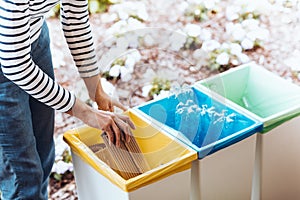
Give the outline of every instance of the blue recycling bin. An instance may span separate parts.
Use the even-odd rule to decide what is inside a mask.
[[[192,162],[192,172],[191,199],[199,200],[228,199],[235,200],[246,199],[250,199],[252,179],[255,156],[255,148],[256,140],[255,133],[262,130],[262,123],[252,118],[227,101],[223,98],[213,98],[208,94],[194,87],[190,87],[176,93],[160,100],[154,100],[135,108],[143,115],[148,118],[159,127],[175,137],[177,139],[196,150],[198,154],[198,160]]]

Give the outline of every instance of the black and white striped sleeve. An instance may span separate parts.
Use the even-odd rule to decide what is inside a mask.
[[[79,73],[81,77],[89,77],[94,76],[99,74],[99,69],[97,66],[97,61],[93,41],[89,20],[88,5],[88,0],[61,0],[61,15],[62,25],[65,37]]]
[[[1,68],[5,76],[12,81],[29,94],[40,101],[53,108],[62,112],[69,110],[73,105],[75,101],[75,96],[55,82],[36,65],[33,61],[30,54],[31,49],[30,34],[30,17],[29,0],[0,0],[0,58]]]

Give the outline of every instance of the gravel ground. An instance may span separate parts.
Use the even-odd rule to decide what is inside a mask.
[[[269,12],[267,16],[263,16],[262,21],[264,25],[270,32],[269,40],[263,47],[254,51],[248,52],[248,54],[254,61],[282,77],[300,85],[298,71],[300,71],[300,10],[295,4],[288,8],[279,7]],[[49,18],[48,22],[52,40],[52,51],[54,60],[56,77],[58,82],[71,90],[79,90],[83,87],[78,84],[79,77],[75,68],[62,34],[59,21],[57,19]],[[178,10],[179,0],[163,0],[159,2],[152,0],[144,1],[150,18],[145,22],[147,27],[167,27],[171,30],[175,30],[183,26],[187,23],[185,18],[178,14]],[[210,71],[203,69],[195,73],[188,63],[184,59],[180,59],[172,54],[164,53],[151,49],[146,49],[142,55],[142,61],[155,60],[150,64],[154,71],[158,73],[162,68],[162,63],[171,63],[174,68],[177,72],[177,76],[183,79],[185,83],[190,83],[212,75]],[[141,103],[144,99],[135,99],[134,96],[140,97],[137,91],[141,84],[142,79],[145,71],[141,70],[134,71],[134,78],[130,81],[126,83],[122,83],[118,85],[120,100],[126,105],[131,106]],[[95,14],[91,16],[91,23],[97,47],[105,41],[105,33],[112,23],[105,14]],[[75,183],[72,177],[69,177],[67,183],[56,188],[51,184],[51,194],[49,199],[76,199]],[[56,135],[63,133],[71,128],[81,125],[80,121],[61,113],[56,113]],[[225,18],[222,12],[213,19],[200,24],[202,28],[211,29],[215,37],[223,38],[224,30],[223,25]],[[232,1],[222,1],[220,4],[223,9]]]

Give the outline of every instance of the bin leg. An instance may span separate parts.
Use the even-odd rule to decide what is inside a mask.
[[[251,200],[260,200],[261,192],[261,178],[262,160],[262,138],[263,140],[262,134],[258,133],[257,135],[256,133],[256,145],[255,160],[253,177],[252,188]]]
[[[192,190],[191,195],[193,200],[251,200],[252,184],[255,160],[256,140],[256,135],[253,135],[235,144],[231,145],[204,158],[200,160],[193,161],[192,166],[192,181],[191,186]]]
[[[299,126],[300,122],[300,117],[296,117],[286,122],[266,133],[261,135],[263,136],[262,145],[262,149],[261,190],[261,200],[300,200],[300,144],[299,146],[300,138]]]
[[[196,161],[193,161],[191,169],[191,185],[190,200],[201,200],[200,181],[200,163],[197,159]]]

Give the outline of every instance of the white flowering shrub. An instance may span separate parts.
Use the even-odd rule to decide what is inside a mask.
[[[109,10],[110,14],[116,14],[118,18],[118,20],[126,20],[130,18],[134,18],[142,22],[145,21],[147,21],[149,16],[148,15],[145,4],[143,2],[135,1],[136,2],[131,1],[128,1],[113,5],[112,5]]]
[[[249,50],[253,49],[257,47],[262,47],[264,42],[268,41],[269,35],[269,31],[265,28],[261,27],[260,20],[261,15],[269,9],[266,5],[266,2],[263,1],[259,3],[260,2],[256,1],[243,2],[245,1],[236,1],[231,5],[226,8],[225,14],[226,18],[229,22],[225,24],[226,33],[229,37],[228,40],[233,41],[240,43],[244,50]],[[262,11],[262,7],[264,8]]]
[[[165,97],[169,95],[169,91],[171,88],[171,82],[170,80],[158,77],[154,77],[150,84],[149,85],[145,85],[142,89],[142,94],[144,97],[148,97],[151,99],[157,99]]]
[[[226,43],[220,44],[218,41],[214,40],[206,40],[208,41],[204,41],[202,47],[194,52],[193,56],[196,60],[197,61],[199,66],[205,66],[211,70],[215,70],[224,71],[230,68],[250,61],[250,59],[243,51],[242,47],[237,43]]]
[[[189,49],[194,50],[200,47],[201,47],[203,41],[211,39],[212,34],[211,33],[211,32],[206,29],[202,29],[200,25],[199,24],[195,24],[189,23],[190,24],[186,24],[182,31],[186,36],[185,40],[183,44],[183,49]]]
[[[138,29],[144,28],[146,27],[144,23],[140,21],[135,18],[131,17],[129,17],[129,18],[121,20],[120,20],[116,22],[111,26],[110,27],[106,32],[106,34],[108,37],[112,36],[121,37],[124,33],[132,31]]]
[[[264,43],[268,41],[269,35],[269,31],[261,26],[260,21],[260,17],[261,13],[257,6],[259,5],[256,1],[246,2],[237,1],[226,8],[225,12],[226,22],[224,26],[225,31],[222,39],[226,42],[221,43],[209,37],[203,37],[203,33],[201,40],[201,47],[196,49],[193,53],[193,57],[196,61],[195,67],[198,69],[204,66],[209,69],[223,71],[235,66],[251,61],[250,59],[246,54],[247,51],[252,51],[259,47],[263,47]]]
[[[124,56],[121,57],[116,59],[111,65],[109,69],[107,71],[103,72],[102,77],[106,78],[108,80],[115,80],[113,81],[121,80],[125,82],[131,80],[132,76],[133,71],[134,73],[134,68],[135,64],[141,60],[141,55],[138,50],[134,50]]]
[[[101,13],[107,11],[110,5],[112,5],[116,3],[119,3],[119,0],[88,0],[88,10],[90,14]],[[47,16],[50,17],[58,17],[60,14],[60,4],[57,4],[48,14]]]
[[[259,21],[255,19],[247,19],[239,23],[234,23],[230,22],[226,24],[226,34],[228,34],[230,39],[233,41],[240,43],[243,49],[245,50],[249,50],[253,49],[257,47],[262,47],[264,43],[268,40],[269,36],[269,31],[266,29],[259,26]]]
[[[60,181],[65,173],[73,173],[73,168],[72,159],[70,151],[70,147],[63,141],[63,135],[60,135],[55,138],[55,160],[52,170],[51,176],[52,176],[58,181]]]
[[[226,18],[230,21],[236,21],[241,22],[247,19],[259,19],[260,15],[260,13],[256,10],[254,6],[251,6],[254,4],[244,4],[240,5],[232,5],[227,7],[225,12]]]
[[[208,20],[212,17],[217,13],[219,12],[219,9],[218,4],[219,0],[208,0],[210,1],[204,0],[188,0],[184,2],[186,3],[185,8],[186,6],[184,13],[186,17],[191,17],[192,19],[193,20],[201,22],[204,21]]]

